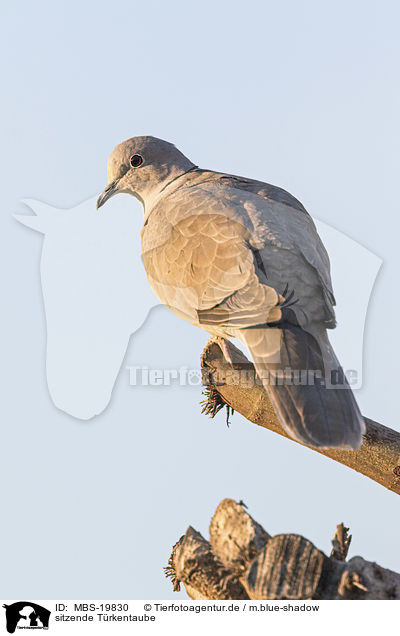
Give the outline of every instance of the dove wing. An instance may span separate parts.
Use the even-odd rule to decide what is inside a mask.
[[[225,324],[227,311],[231,321],[235,313],[237,325],[241,316],[246,317],[241,326],[276,320],[268,314],[272,304],[271,289],[291,300],[297,322],[302,325],[318,321],[328,328],[335,325],[334,300],[330,275],[329,259],[311,218],[296,199],[281,189],[258,182],[202,171],[191,177],[188,184],[182,186],[160,202],[151,213],[151,233],[143,229],[142,238],[144,259],[150,282],[162,301],[170,307],[182,305],[182,289],[186,289],[184,303],[192,308],[191,322],[196,322],[194,309],[208,313],[200,316],[202,323],[212,319],[213,324]],[[168,278],[167,288],[163,286]],[[188,306],[185,313],[188,319]],[[213,317],[210,311],[214,307]]]
[[[177,314],[193,323],[205,326],[211,319],[211,324],[226,325],[234,323],[238,327],[245,327],[272,319],[279,319],[280,314],[276,307],[279,297],[274,288],[260,282],[255,270],[254,255],[249,246],[253,228],[249,219],[237,214],[230,201],[223,201],[212,192],[200,187],[195,189],[180,189],[151,212],[149,223],[142,229],[142,256],[148,279],[159,299]]]
[[[330,263],[328,254],[319,236],[314,223],[311,217],[300,202],[294,197],[280,188],[259,182],[250,180],[233,178],[232,185],[243,190],[257,195],[265,201],[266,205],[260,208],[256,204],[254,217],[250,214],[255,226],[255,235],[263,240],[263,236],[267,237],[267,246],[269,241],[285,248],[296,251],[301,254],[304,259],[316,272],[325,294],[328,308],[331,312],[335,302],[330,271]],[[265,223],[270,229],[271,234],[266,235],[264,229]]]
[[[242,177],[207,171],[199,171],[203,173],[199,178],[210,187],[224,191],[227,197],[230,190],[236,190],[236,198],[232,192],[231,197],[236,199],[236,205],[243,206],[248,214],[253,225],[253,244],[267,248],[271,245],[296,252],[315,270],[325,294],[328,308],[330,312],[335,303],[330,272],[330,264],[329,257],[316,229],[314,222],[302,204],[292,195],[283,189],[263,182]],[[254,199],[254,194],[262,200]],[[247,192],[248,198],[243,199]]]

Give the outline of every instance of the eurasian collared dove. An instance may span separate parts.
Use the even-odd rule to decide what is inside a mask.
[[[116,193],[130,193],[142,203],[144,210],[144,223],[141,234],[143,262],[149,282],[159,299],[178,316],[218,337],[236,337],[248,347],[259,375],[283,426],[292,437],[307,445],[322,448],[334,447],[356,449],[361,445],[365,425],[354,397],[328,339],[326,329],[335,327],[334,298],[331,281],[329,259],[311,218],[300,202],[284,190],[259,181],[200,169],[170,143],[150,136],[131,138],[115,147],[109,158],[107,167],[109,184],[97,201],[98,208]]]

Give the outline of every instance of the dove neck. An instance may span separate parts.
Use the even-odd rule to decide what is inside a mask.
[[[156,190],[153,189],[149,195],[142,199],[144,210],[144,220],[146,220],[152,210],[161,198],[171,191],[180,186],[180,179],[189,173],[199,168],[193,164],[189,169],[184,171],[165,181],[161,182]]]

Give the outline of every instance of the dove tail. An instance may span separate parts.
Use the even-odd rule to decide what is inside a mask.
[[[365,431],[365,424],[353,394],[333,350],[325,333],[316,338],[301,328],[286,322],[273,326],[260,326],[240,330],[240,337],[249,349],[257,371],[270,398],[271,402],[282,425],[289,435],[301,443],[318,448],[331,448],[356,449],[362,445],[362,435]]]

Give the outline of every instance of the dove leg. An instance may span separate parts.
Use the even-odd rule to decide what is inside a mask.
[[[233,368],[234,368],[233,362],[227,345],[227,340],[221,336],[214,336],[209,339],[207,346],[213,343],[217,344],[220,348],[224,356],[229,363],[232,369]]]

